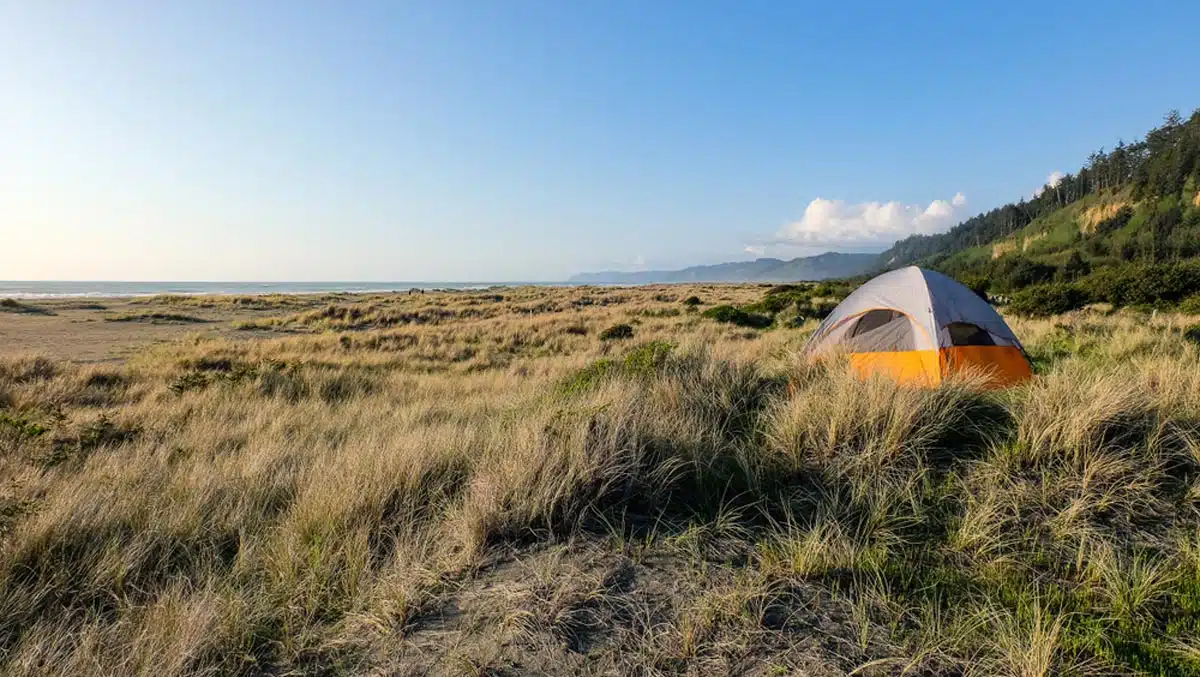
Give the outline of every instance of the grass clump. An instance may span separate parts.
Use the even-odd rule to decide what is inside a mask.
[[[0,312],[21,313],[25,314],[48,315],[55,315],[51,311],[21,302],[11,298],[4,298],[0,300]]]
[[[660,341],[653,341],[633,349],[619,359],[603,358],[591,363],[567,377],[560,386],[559,391],[568,394],[575,394],[590,391],[606,380],[617,377],[646,379],[654,376],[662,371],[671,359],[675,346],[671,343]]]
[[[183,324],[200,323],[206,323],[208,320],[194,316],[176,313],[156,312],[142,312],[140,313],[128,313],[110,316],[103,318],[109,322],[134,322]]]
[[[773,318],[763,314],[752,312],[727,304],[723,304],[706,309],[701,316],[723,323],[732,324],[738,326],[760,329],[768,327],[773,323]]]
[[[605,329],[599,334],[599,338],[603,341],[620,340],[632,338],[634,335],[634,330],[632,326],[628,324],[622,323],[613,325]]]

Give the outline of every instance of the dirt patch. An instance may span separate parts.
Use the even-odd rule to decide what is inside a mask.
[[[993,245],[992,252],[992,259],[997,259],[1006,254],[1015,251],[1017,247],[1016,243],[1009,241],[1003,241]]]
[[[1111,219],[1117,215],[1124,207],[1128,206],[1129,202],[1121,201],[1091,207],[1084,211],[1079,220],[1080,226],[1080,232],[1085,235],[1089,235],[1094,233],[1098,224]]]
[[[851,604],[815,586],[749,587],[741,568],[697,560],[669,547],[633,555],[598,543],[574,544],[517,552],[487,568],[412,622],[405,638],[387,660],[400,674],[537,674],[649,674],[668,673],[766,675],[787,674],[844,675],[867,662],[894,654],[885,628],[865,626],[855,620]]]

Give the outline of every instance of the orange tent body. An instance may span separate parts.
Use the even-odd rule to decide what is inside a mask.
[[[884,375],[904,384],[935,387],[951,374],[968,371],[986,374],[990,385],[999,388],[1018,384],[1032,378],[1032,369],[1020,343],[1004,321],[988,303],[966,287],[939,273],[914,267],[889,272],[873,279],[854,291],[819,326],[804,350],[813,360],[834,354],[847,354],[852,369],[863,378]]]
[[[938,385],[947,377],[956,372],[975,371],[986,374],[989,385],[998,389],[1019,384],[1032,377],[1032,370],[1029,362],[1020,349],[1010,346],[957,346],[938,350],[852,353],[848,355],[851,368],[861,377],[868,378],[876,374],[884,375],[904,384],[930,387]]]

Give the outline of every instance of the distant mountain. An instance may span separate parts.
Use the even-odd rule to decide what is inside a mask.
[[[829,252],[820,255],[784,260],[773,258],[760,258],[754,261],[734,262],[684,268],[680,270],[623,272],[611,271],[578,274],[568,280],[574,283],[615,284],[680,283],[685,282],[779,282],[810,281],[854,276],[869,272],[876,266],[879,259],[879,254],[857,254]]]

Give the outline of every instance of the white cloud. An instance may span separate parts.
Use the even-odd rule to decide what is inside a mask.
[[[926,206],[896,202],[847,203],[843,201],[818,198],[809,203],[801,219],[785,226],[769,244],[796,247],[820,247],[854,249],[868,249],[885,247],[902,238],[915,234],[932,234],[946,231],[966,217],[967,199],[960,191],[951,200],[934,200]]]
[[[1034,191],[1032,195],[1035,198],[1041,195],[1044,190],[1048,188],[1054,188],[1065,178],[1066,174],[1058,170],[1054,170],[1047,178],[1045,184]]]
[[[757,257],[762,257],[765,253],[766,249],[764,246],[754,245],[748,245],[744,248],[744,252],[751,254]]]

